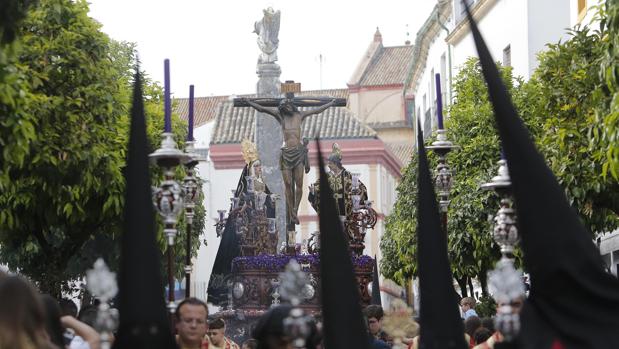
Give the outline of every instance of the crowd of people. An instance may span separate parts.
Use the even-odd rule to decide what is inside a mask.
[[[47,294],[40,294],[27,280],[20,276],[11,276],[0,273],[0,337],[0,349],[99,349],[100,337],[93,327],[96,320],[97,312],[95,306],[84,306],[78,314],[76,303],[66,299],[57,299]]]
[[[0,302],[0,349],[100,349],[100,337],[95,328],[97,313],[97,306],[89,305],[83,306],[79,312],[75,303],[68,299],[57,299],[49,295],[39,293],[31,283],[21,276],[0,274],[0,299],[9,301]],[[175,313],[175,323],[176,341],[180,349],[282,349],[291,348],[291,337],[286,334],[284,322],[293,307],[286,305],[281,305],[271,309],[253,326],[252,337],[239,345],[226,335],[226,321],[221,318],[209,318],[209,311],[206,303],[196,298],[186,298],[178,304]],[[470,348],[479,349],[493,348],[494,344],[502,340],[501,334],[494,329],[494,324],[492,318],[480,318],[475,311],[475,298],[465,297],[459,301],[465,330],[464,336]],[[377,349],[391,348],[394,340],[384,330],[382,326],[385,313],[380,305],[368,305],[363,312],[367,327],[370,348]],[[322,348],[321,323],[312,321],[310,334],[306,339],[306,348]],[[404,345],[411,349],[418,348],[418,333],[413,337],[401,339]],[[516,313],[522,304],[509,304]]]

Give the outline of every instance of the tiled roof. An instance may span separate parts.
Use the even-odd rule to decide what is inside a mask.
[[[198,97],[194,99],[194,127],[198,127],[214,119],[217,108],[220,102],[228,100],[229,96],[213,96],[209,97]],[[188,116],[189,98],[175,98],[173,104],[173,109],[176,114],[177,112],[182,120],[187,120]]]
[[[408,45],[404,46],[384,47],[377,51],[368,66],[359,82],[359,86],[378,86],[398,84],[402,84],[405,82],[413,55],[413,46]]]
[[[370,138],[376,138],[376,132],[356,118],[349,109],[342,107],[333,107],[319,114],[308,117],[302,125],[302,138],[312,138],[319,136],[323,139]],[[210,144],[239,143],[245,138],[254,139],[254,120],[256,112],[252,107],[233,107],[232,101],[225,101],[219,105],[216,115],[215,125]],[[340,98],[348,97],[348,89],[339,89],[337,90],[328,90],[306,91],[296,94],[300,96],[328,96]],[[303,111],[307,108],[299,108]]]
[[[349,94],[349,90],[347,89],[326,89],[324,90],[314,90],[302,91],[298,93],[294,94],[297,96],[312,96],[316,97],[321,96],[326,96],[336,98],[348,98]]]
[[[230,99],[231,96],[212,96],[208,97],[198,97],[194,99],[194,127],[198,127],[214,119],[216,116],[219,104]],[[348,98],[349,93],[348,89],[328,89],[324,90],[315,90],[303,91],[297,94],[299,96],[328,96],[336,98]],[[178,98],[174,99],[173,106],[174,112],[178,114],[182,120],[188,120],[188,114],[189,98]],[[238,97],[255,97],[255,94],[246,94],[245,95],[241,95]]]
[[[411,159],[413,155],[414,151],[414,146],[412,142],[400,142],[386,143],[387,146],[391,151],[400,161],[403,167],[407,166]]]

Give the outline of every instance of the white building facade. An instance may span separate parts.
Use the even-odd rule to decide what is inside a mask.
[[[566,30],[588,16],[586,10],[581,10],[580,15],[575,14],[580,8],[577,0],[468,0],[473,15],[494,59],[513,68],[514,76],[520,76],[527,80],[538,66],[537,54],[545,49],[547,44],[566,40],[569,36]],[[416,119],[420,121],[426,137],[436,126],[436,74],[440,74],[440,82],[444,108],[448,106],[453,97],[451,88],[453,80],[464,62],[471,57],[478,57],[466,15],[460,0],[439,0],[433,11],[419,31],[415,43],[415,52],[407,92],[408,97],[414,99]]]

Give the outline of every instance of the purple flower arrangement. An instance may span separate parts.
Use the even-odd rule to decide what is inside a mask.
[[[320,263],[320,259],[319,254],[308,254],[306,255],[297,255],[293,256],[287,255],[264,255],[237,257],[232,261],[232,272],[237,272],[247,270],[259,270],[271,272],[282,272],[291,259],[296,259],[301,266],[309,264],[311,269],[318,270]],[[360,256],[351,256],[353,267],[357,270],[372,270],[373,266],[373,259],[365,255]]]

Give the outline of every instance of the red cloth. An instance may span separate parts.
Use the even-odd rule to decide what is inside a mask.
[[[551,347],[551,349],[565,349],[565,348],[562,344],[558,339],[555,339]]]

